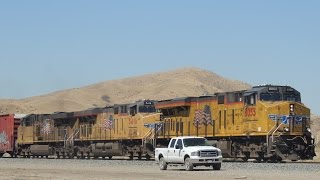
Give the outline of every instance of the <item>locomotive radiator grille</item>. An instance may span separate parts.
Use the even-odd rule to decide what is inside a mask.
[[[213,150],[208,151],[206,150],[202,150],[204,151],[200,151],[200,157],[217,157],[218,156],[218,152],[216,151],[211,151]]]

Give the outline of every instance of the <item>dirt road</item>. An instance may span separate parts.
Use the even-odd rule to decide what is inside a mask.
[[[261,180],[288,179],[292,180],[296,179],[302,180],[300,179],[316,180],[320,179],[320,164],[288,163],[273,164],[269,163],[224,163],[220,171],[214,171],[208,168],[198,168],[194,171],[190,172],[183,170],[183,167],[169,167],[167,171],[160,171],[157,164],[153,161],[140,161],[118,160],[93,160],[41,159],[0,159],[0,179],[36,179],[34,180],[43,179],[112,179],[127,180],[125,179],[136,180],[159,179],[174,180],[178,179],[191,180],[218,179],[236,179]]]

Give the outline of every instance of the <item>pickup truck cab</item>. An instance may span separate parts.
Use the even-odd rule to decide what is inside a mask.
[[[172,138],[169,143],[168,148],[155,148],[155,159],[159,164],[161,170],[166,170],[168,164],[180,164],[184,165],[186,170],[191,171],[194,167],[199,166],[212,166],[214,170],[220,170],[222,161],[222,155],[221,150],[215,147],[211,146],[205,138],[199,137],[188,136],[186,137],[180,137]]]

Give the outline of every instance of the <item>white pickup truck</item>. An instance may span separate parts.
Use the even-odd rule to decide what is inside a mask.
[[[194,167],[199,166],[212,166],[214,170],[220,170],[222,161],[222,154],[220,149],[214,147],[209,145],[208,141],[204,138],[200,137],[193,137],[187,136],[189,137],[180,137],[172,138],[169,143],[168,148],[155,148],[155,159],[159,164],[161,170],[166,170],[168,164],[180,164],[184,165],[186,170],[192,171]]]

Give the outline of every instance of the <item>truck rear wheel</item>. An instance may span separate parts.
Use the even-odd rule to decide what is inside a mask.
[[[166,170],[167,168],[167,163],[165,161],[164,157],[161,157],[159,161],[159,164],[160,170]]]
[[[188,171],[192,171],[194,166],[193,165],[189,157],[188,156],[185,160],[184,166],[185,164],[185,169]]]
[[[221,163],[215,163],[217,164],[213,164],[213,170],[220,170],[221,168]]]

